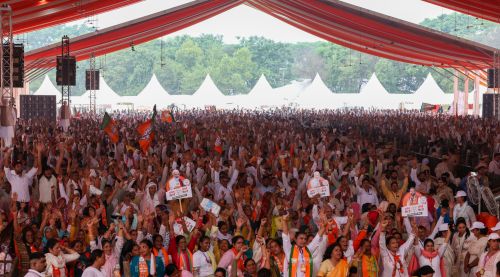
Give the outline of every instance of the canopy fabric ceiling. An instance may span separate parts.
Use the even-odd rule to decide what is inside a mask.
[[[494,53],[496,49],[377,13],[335,0],[204,0],[193,2],[168,10],[157,13],[71,39],[70,52],[80,60],[88,59],[92,53],[97,56],[130,47],[171,33],[190,26],[221,13],[243,3],[256,8],[305,31],[332,42],[366,53],[398,61],[428,66],[462,68],[473,70],[492,67]],[[28,68],[52,67],[55,63],[55,56],[60,54],[60,44],[56,43],[43,48],[37,49],[26,53],[25,60]]]
[[[366,53],[398,61],[430,66],[447,67],[472,67],[485,68],[492,64],[494,48],[489,47],[459,38],[371,11],[339,1],[311,0],[249,0],[250,4],[263,11],[298,28],[335,43]]]
[[[500,0],[423,0],[436,5],[437,5],[460,12],[466,14],[498,23],[500,23]]]
[[[102,29],[94,33],[88,34],[70,39],[70,54],[76,56],[77,60],[84,60],[89,58],[91,54],[98,56],[113,52],[149,41],[188,27],[205,20],[230,9],[242,3],[244,0],[204,0],[200,1],[194,1],[187,4],[146,16],[114,26]],[[56,43],[48,46],[30,51],[25,54],[25,64],[27,64],[27,68],[52,67],[55,65],[55,57],[60,54],[60,43]]]
[[[13,23],[13,34],[19,34],[29,32],[48,27],[84,18],[139,2],[143,0],[87,0],[83,1],[67,0],[9,0],[7,1],[0,1],[0,4],[8,4],[11,6],[13,13],[12,19]]]

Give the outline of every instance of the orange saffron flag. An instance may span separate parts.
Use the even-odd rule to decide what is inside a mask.
[[[175,119],[172,112],[169,110],[163,110],[161,116],[161,121],[163,122],[170,123],[175,122]]]
[[[140,136],[139,139],[139,145],[143,152],[147,152],[150,146],[154,139],[154,132],[153,128],[156,115],[156,104],[153,109],[153,114],[152,118],[144,122],[137,127],[137,130]]]
[[[105,131],[106,133],[110,138],[110,139],[113,143],[117,143],[119,139],[119,136],[117,131],[115,127],[116,125],[115,121],[111,118],[107,112],[106,112],[104,116],[103,121],[101,125],[101,129]]]

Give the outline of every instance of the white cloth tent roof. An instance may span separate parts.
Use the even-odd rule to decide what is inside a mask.
[[[72,96],[71,99],[71,105],[90,105],[90,101],[89,96],[90,98],[90,93],[91,92],[87,91],[85,93],[79,96]]]
[[[412,94],[402,96],[404,101],[399,101],[404,103],[404,107],[411,109],[420,109],[422,104],[422,103],[435,104],[450,104],[453,100],[453,94],[445,94],[443,90],[439,86],[436,82],[432,75],[429,73],[424,81],[416,91]],[[398,94],[398,97],[401,97],[400,94]]]
[[[250,92],[246,95],[233,96],[234,102],[238,103],[240,107],[247,108],[253,108],[266,107],[279,106],[283,104],[283,100],[281,96],[275,92],[267,80],[267,78],[262,74]]]
[[[143,90],[136,96],[135,101],[136,99],[135,106],[137,107],[148,108],[152,108],[156,104],[158,109],[165,107],[171,104],[171,100],[172,100],[170,96],[167,92],[161,85],[158,80],[155,74],[153,74],[149,82]]]
[[[115,93],[109,86],[100,74],[99,86],[100,84],[100,89],[96,91],[96,105],[100,106],[107,105],[112,107],[110,108],[115,108],[117,104],[123,101],[121,96]],[[71,101],[73,105],[90,105],[90,91],[86,91],[85,93],[80,96],[73,96]]]
[[[273,89],[267,80],[267,79],[263,73],[260,77],[252,89],[248,94],[248,96],[257,97],[267,97],[268,95],[267,93],[273,90]]]
[[[354,99],[357,100],[359,106],[366,108],[389,109],[393,109],[397,108],[397,98],[401,99],[402,95],[401,94],[397,95],[393,95],[389,93],[381,83],[374,72],[366,84],[361,90],[359,94],[355,94]]]
[[[32,94],[35,95],[55,95],[56,97],[56,102],[59,106],[60,105],[61,97],[62,99],[61,93],[54,85],[47,75],[46,74],[42,83],[38,89]]]
[[[112,88],[108,85],[102,75],[100,75],[100,88],[96,93],[96,101],[97,105],[110,105],[114,107],[117,103],[121,102],[121,96],[114,92]]]
[[[194,99],[193,95],[170,95],[171,99],[171,104],[175,104],[178,108],[183,109],[188,109],[192,108],[196,106]]]
[[[217,87],[208,73],[205,79],[198,89],[192,96],[192,104],[197,107],[202,107],[215,105],[216,106],[222,106],[224,102],[225,95],[221,93],[221,92]],[[190,102],[185,105],[191,104]]]
[[[339,107],[339,103],[335,94],[326,86],[321,78],[318,73],[317,73],[311,84],[308,86],[299,95],[294,101],[299,107],[304,108],[315,108],[322,109],[326,108],[333,109]]]
[[[296,99],[312,84],[312,79],[307,79],[302,81],[293,81],[289,84],[284,86],[273,89],[274,93],[279,96],[277,96],[279,102],[277,106],[290,105],[288,104],[297,105]]]

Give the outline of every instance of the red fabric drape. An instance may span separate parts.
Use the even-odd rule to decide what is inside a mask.
[[[76,56],[77,60],[83,60],[88,58],[92,53],[97,56],[127,48],[133,45],[137,45],[188,27],[205,20],[230,9],[242,3],[244,0],[207,0],[203,1],[196,1],[171,9],[150,15],[115,26],[103,29],[98,32],[77,37],[70,39],[70,54]],[[34,67],[52,67],[55,63],[55,56],[60,55],[60,44],[55,43],[49,46],[25,53],[25,62],[29,68],[31,62]]]
[[[0,4],[9,4],[13,12],[13,33],[18,34],[28,32],[80,19],[122,7],[138,2],[143,0],[88,0],[82,1],[78,0],[23,0],[21,1],[0,1]]]
[[[500,23],[500,0],[424,0],[424,1],[466,14],[498,23]]]
[[[194,2],[134,20],[93,33],[71,39],[70,51],[78,60],[87,59],[92,52],[97,56],[130,47],[132,43],[136,45],[168,34],[195,24],[227,10],[244,2],[300,29],[332,42],[366,53],[398,61],[429,66],[480,69],[491,67],[494,48],[489,47],[396,19],[357,7],[340,1],[326,0],[209,0]],[[59,43],[26,53],[25,58],[28,68],[50,67],[54,66],[55,58],[61,52]]]
[[[298,28],[332,42],[366,53],[394,60],[422,65],[444,67],[472,67],[487,68],[492,62],[493,48],[481,45],[396,19],[370,11],[339,1],[313,0],[249,0],[249,4],[269,14]]]

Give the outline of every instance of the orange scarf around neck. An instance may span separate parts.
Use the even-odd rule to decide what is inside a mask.
[[[299,270],[303,272],[306,277],[312,277],[313,261],[311,253],[307,247],[300,247],[293,245],[290,253],[289,268],[289,277],[296,277]],[[301,252],[303,259],[301,268],[298,268],[299,261]]]

